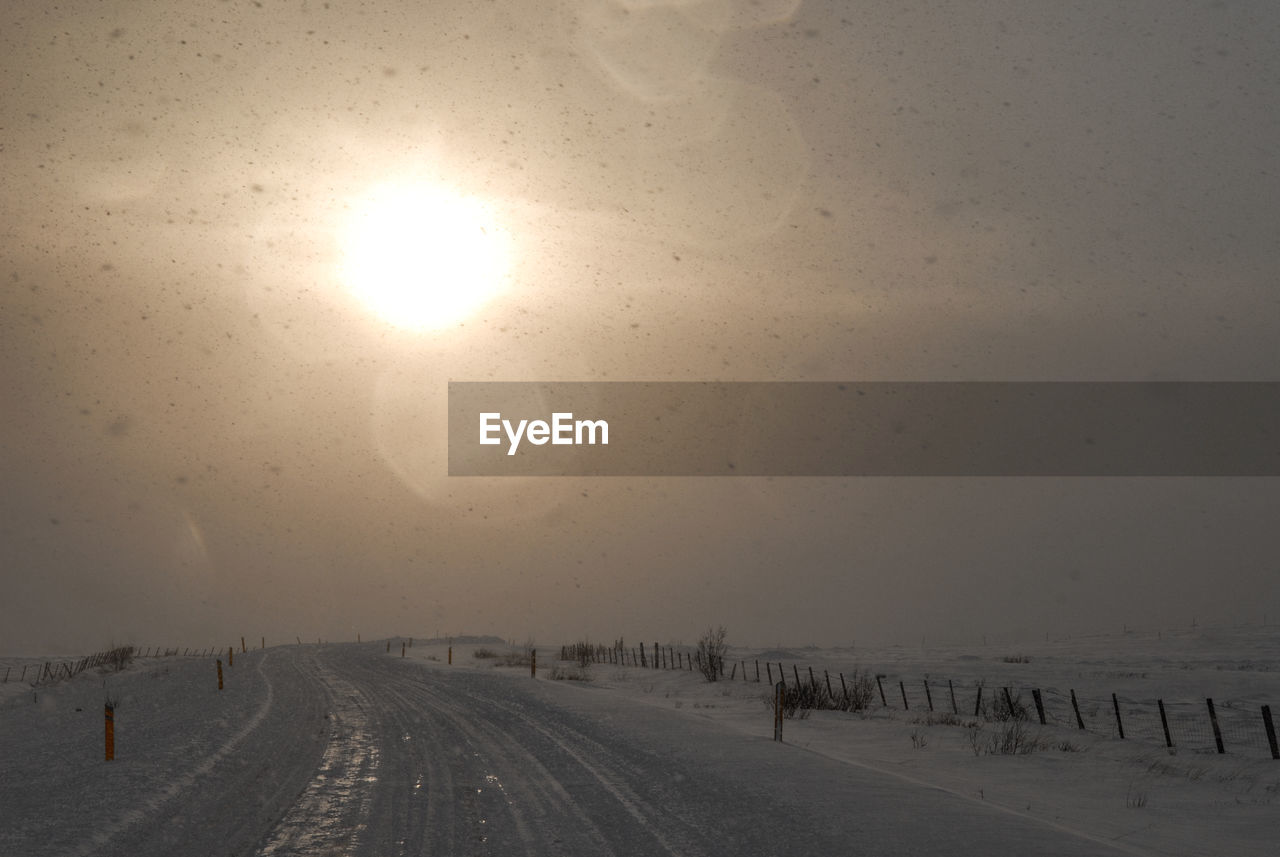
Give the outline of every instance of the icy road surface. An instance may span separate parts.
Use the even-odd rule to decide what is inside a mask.
[[[1099,855],[1127,852],[1092,837],[783,744],[730,732],[708,720],[638,705],[583,685],[532,679],[516,671],[451,667],[387,655],[380,644],[287,647],[239,655],[220,694],[211,660],[176,659],[107,678],[106,692],[116,697],[116,762],[102,761],[102,687],[97,679],[48,688],[43,699],[8,702],[0,716],[0,855],[487,855],[709,855],[913,855],[974,854]]]

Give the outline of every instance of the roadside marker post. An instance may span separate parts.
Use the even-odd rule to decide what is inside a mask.
[[[775,686],[774,738],[775,742],[782,742],[783,716],[783,710],[785,690],[785,682],[779,681]]]
[[[114,760],[114,707],[109,701],[105,705],[105,761],[110,761]]]

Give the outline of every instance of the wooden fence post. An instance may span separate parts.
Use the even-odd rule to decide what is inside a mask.
[[[233,667],[234,655],[234,651],[233,646],[228,646],[228,667]]]
[[[1207,698],[1206,701],[1214,735],[1216,747],[1219,754],[1225,754],[1224,745],[1216,712],[1212,698]]]
[[[958,708],[956,700],[953,682],[950,678],[948,682],[951,701],[954,715],[958,715]]]
[[[798,691],[801,686],[801,683],[798,674],[798,670],[797,665],[793,663],[793,673],[795,680],[795,686]]]
[[[824,674],[826,685],[828,692],[828,698],[832,700],[835,699],[831,684],[829,675],[829,671],[824,669]]]
[[[840,671],[839,676],[842,687],[842,697],[846,706],[849,704],[849,696],[846,683],[841,672]]]
[[[447,662],[450,666],[452,663],[452,646],[448,646]]]
[[[1036,688],[1032,690],[1033,698],[1036,707],[1040,725],[1046,725],[1046,720],[1042,697],[1040,689]]]
[[[1269,705],[1263,705],[1261,709],[1264,724],[1273,760],[1280,760],[1280,745],[1278,745],[1276,732],[1272,717],[1271,709]]]
[[[904,711],[909,710],[909,706],[906,693],[905,692],[905,686],[904,681],[900,680],[899,684],[904,705]]]
[[[983,685],[978,685],[977,690],[974,713],[975,718],[979,716],[981,711],[981,705]]]
[[[245,642],[245,637],[241,636],[242,649],[242,653],[247,652],[247,650]]]
[[[406,650],[406,646],[405,641],[402,640],[402,658],[405,657]]]
[[[217,659],[217,671],[218,689],[219,691],[223,690],[223,676],[222,663],[221,659]]]
[[[923,681],[925,690],[928,708],[930,712],[934,711],[931,694],[927,677]]]
[[[1122,741],[1125,738],[1117,695],[1112,692],[1113,705],[1119,737]]]
[[[1174,745],[1171,736],[1164,704],[1162,699],[1158,699],[1157,702],[1162,724],[1163,731],[1166,742],[1166,746],[1171,749]]]
[[[1079,728],[1082,732],[1085,728],[1080,712],[1074,689],[1070,689],[1070,696],[1075,716]]]
[[[882,683],[883,674],[876,674],[876,681],[882,701],[882,707],[887,707],[887,702]]]
[[[758,658],[754,660],[755,665],[755,679],[756,683],[760,683],[759,666]]]
[[[772,686],[774,683],[772,676],[772,670],[770,662],[766,662],[766,667],[768,675],[769,682]],[[758,660],[757,662],[757,669],[758,667]]]
[[[531,677],[536,679],[537,659],[537,654],[536,649],[531,649]]]

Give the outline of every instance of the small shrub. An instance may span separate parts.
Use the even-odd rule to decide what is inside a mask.
[[[975,756],[981,756],[982,738],[982,729],[978,724],[974,723],[967,727],[966,736],[966,742]]]
[[[531,659],[532,649],[527,649],[523,650],[511,650],[504,654],[498,656],[495,660],[495,666],[516,667],[521,667],[528,668],[531,664]]]
[[[970,719],[963,718],[959,715],[949,712],[931,712],[921,717],[914,717],[911,722],[927,725],[962,726],[967,726],[971,723]]]
[[[856,667],[846,680],[845,685],[848,693],[844,695],[842,710],[851,711],[862,711],[872,706],[877,690],[874,674]]]
[[[1015,719],[1007,722],[996,734],[998,741],[994,742],[995,752],[1004,755],[1022,755],[1031,754],[1042,747],[1037,736],[1031,734],[1024,724],[1024,719]]]
[[[1028,755],[1044,747],[1036,735],[1032,735],[1021,720],[1010,720],[1005,722],[989,733],[981,726],[975,723],[968,728],[967,741],[975,756],[982,755]]]
[[[476,659],[496,659],[500,657],[499,653],[493,650],[486,648],[475,649],[472,656]]]
[[[571,660],[576,662],[580,668],[585,669],[589,667],[597,659],[596,654],[596,647],[591,644],[585,639],[580,642],[567,647],[565,647],[566,660]]]
[[[559,665],[555,665],[551,670],[549,675],[552,680],[585,681],[591,681],[589,669],[585,667],[578,667],[574,666],[566,667]]]
[[[1025,721],[1030,719],[1030,711],[1027,705],[1022,701],[1020,692],[1009,697],[1002,688],[992,694],[993,698],[990,711],[991,719],[1002,722],[1009,721]]]
[[[717,628],[709,628],[698,641],[695,657],[695,662],[698,669],[709,682],[717,681],[723,671],[724,658],[727,652],[726,632],[724,625]]]

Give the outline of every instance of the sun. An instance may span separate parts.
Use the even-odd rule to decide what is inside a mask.
[[[381,320],[410,331],[437,330],[455,326],[478,311],[504,289],[509,266],[510,240],[490,207],[477,198],[460,195],[435,184],[381,184],[352,203],[341,241],[340,277],[344,286]]]

